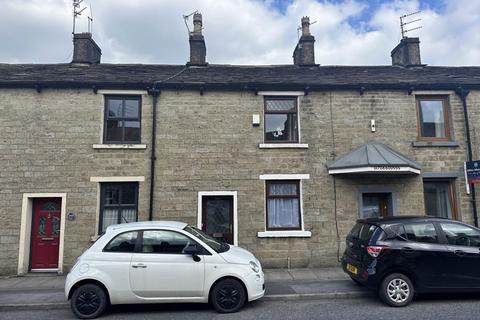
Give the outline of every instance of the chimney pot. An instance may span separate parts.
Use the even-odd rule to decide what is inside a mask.
[[[411,66],[421,66],[420,45],[419,47],[420,42],[418,37],[410,38],[406,37],[406,38],[401,39],[400,43],[391,51],[392,65],[402,66],[406,67]]]
[[[308,16],[304,16],[306,17],[302,17],[301,21],[302,29],[302,36],[306,36],[311,35],[310,32],[310,28],[309,30],[310,24],[310,20]]]
[[[207,65],[206,58],[206,47],[204,37],[202,34],[202,15],[199,13],[195,13],[193,16],[194,31],[190,33],[189,37],[190,51],[190,59],[187,65],[192,66],[203,66]]]
[[[315,40],[314,36],[311,35],[310,30],[310,22],[309,17],[306,16],[301,18],[302,30],[302,34],[294,51],[293,56],[294,61],[294,65],[299,66],[315,66],[314,44]]]
[[[73,41],[74,49],[72,63],[82,63],[95,64],[100,63],[101,57],[101,50],[99,46],[95,42],[92,37],[92,33],[78,33],[74,34]]]
[[[194,28],[193,33],[197,34],[201,34],[202,32],[202,15],[198,12],[193,15],[193,22]]]

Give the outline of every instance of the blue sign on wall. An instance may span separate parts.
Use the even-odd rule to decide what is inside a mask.
[[[468,183],[471,184],[480,182],[480,161],[469,161],[465,163],[466,178]]]

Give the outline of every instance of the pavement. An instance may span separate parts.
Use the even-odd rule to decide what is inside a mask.
[[[365,297],[373,294],[364,288],[353,283],[349,277],[338,267],[330,268],[302,269],[265,269],[266,293],[262,299],[268,301],[305,300],[322,299],[343,299]],[[29,274],[24,276],[6,277],[0,278],[0,311],[19,310],[57,309],[70,307],[63,293],[65,276],[42,274]]]

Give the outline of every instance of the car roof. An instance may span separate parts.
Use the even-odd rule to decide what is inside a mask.
[[[420,215],[404,215],[400,216],[393,216],[373,218],[361,219],[357,220],[358,223],[366,223],[378,225],[382,225],[401,222],[405,223],[419,221],[444,221],[450,219],[440,217]]]
[[[184,222],[174,221],[143,221],[141,222],[137,222],[125,223],[114,225],[108,226],[106,232],[115,231],[122,229],[126,229],[149,228],[173,228],[182,229],[189,224]]]

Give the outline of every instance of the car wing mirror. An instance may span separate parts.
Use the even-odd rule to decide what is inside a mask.
[[[195,262],[199,262],[201,260],[199,256],[198,255],[199,250],[198,249],[196,244],[190,244],[184,248],[183,252],[186,254],[191,255],[193,259]]]

